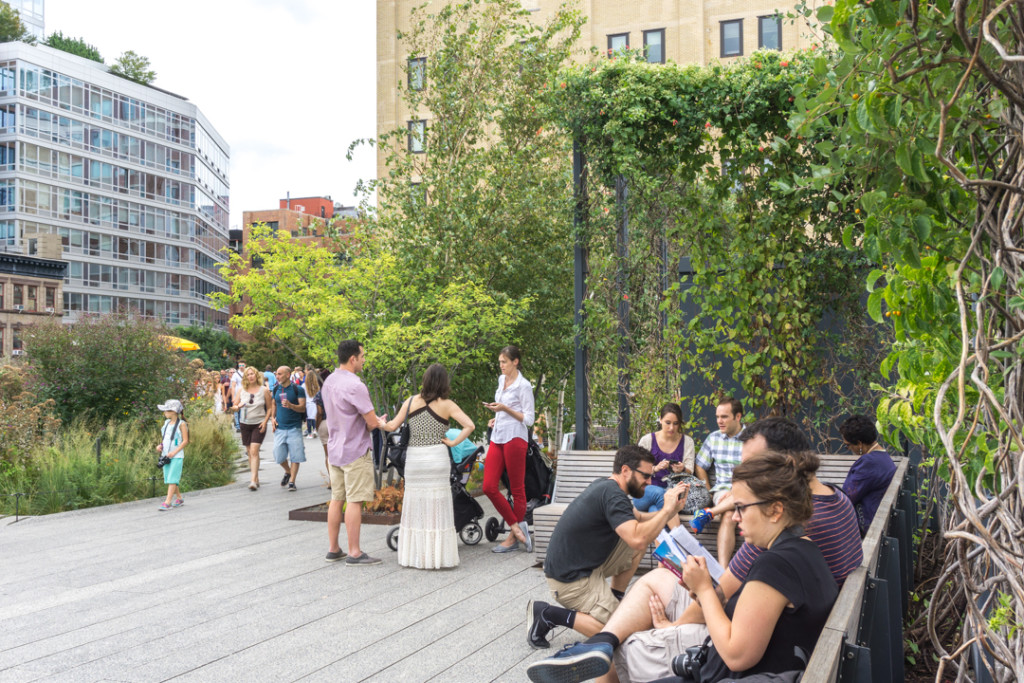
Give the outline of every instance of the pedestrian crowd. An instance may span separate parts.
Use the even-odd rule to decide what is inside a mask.
[[[527,668],[530,679],[539,683],[582,681],[766,681],[803,668],[845,579],[862,562],[861,543],[896,468],[870,418],[855,414],[840,425],[843,442],[857,457],[842,488],[818,480],[819,460],[805,434],[790,419],[771,417],[744,424],[742,402],[727,396],[716,403],[716,427],[696,450],[679,405],[671,402],[661,408],[657,429],[616,452],[610,476],[596,480],[566,507],[551,535],[543,567],[551,599],[527,603],[527,642],[533,648],[549,648],[548,635],[557,627],[571,628],[587,638]],[[398,543],[398,564],[417,569],[445,569],[460,564],[449,475],[451,451],[470,437],[476,425],[451,398],[447,369],[436,363],[425,370],[419,392],[406,398],[395,416],[379,415],[360,376],[365,363],[365,348],[355,339],[338,345],[338,366],[331,372],[283,366],[261,372],[240,362],[234,370],[203,376],[196,392],[213,395],[218,410],[232,415],[248,455],[251,491],[259,490],[259,450],[269,427],[274,434],[273,458],[283,471],[281,486],[295,492],[298,469],[306,459],[303,438],[320,438],[330,479],[327,560],[360,567],[382,563],[359,546],[363,504],[374,499],[373,430],[402,431],[405,444],[405,487]],[[493,401],[481,401],[492,414],[482,487],[510,532],[492,552],[533,551],[525,491],[528,446],[535,420],[533,385],[523,376],[521,351],[511,344],[498,353],[499,378]],[[699,533],[717,519],[716,552],[722,571],[714,577],[704,556],[688,555],[679,567],[661,566],[633,582],[641,558],[663,530]],[[168,492],[160,511],[183,505],[179,484],[189,435],[179,400],[158,405],[165,418],[159,446]],[[694,514],[686,531],[677,529],[682,512]],[[344,550],[339,535],[343,519],[346,533]],[[504,476],[508,497],[499,488]],[[448,431],[453,420],[461,429]]]

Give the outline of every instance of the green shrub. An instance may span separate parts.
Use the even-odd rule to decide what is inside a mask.
[[[25,391],[25,377],[19,368],[5,366],[0,369],[0,479],[8,475],[10,470],[20,466],[25,458],[37,447],[52,444],[55,440],[61,423],[54,415],[54,405],[52,401],[39,402],[32,393]]]
[[[15,509],[14,493],[19,492],[27,494],[20,499],[19,514],[36,515],[134,500],[161,495],[166,491],[161,472],[155,465],[158,456],[155,447],[159,442],[162,420],[154,410],[148,418],[129,422],[110,422],[106,428],[94,431],[82,419],[66,426],[55,445],[40,447],[25,462],[23,467],[0,469],[0,513],[13,514]],[[235,461],[241,451],[227,418],[204,412],[200,401],[190,401],[186,414],[195,413],[189,422],[191,443],[187,446],[181,485],[183,492],[224,485],[234,481]],[[101,457],[97,464],[95,444],[98,437],[101,444]]]
[[[152,415],[157,404],[172,398],[184,400],[191,394],[190,371],[185,358],[170,349],[160,337],[167,331],[157,323],[126,314],[85,316],[71,326],[50,320],[31,326],[26,336],[25,344],[30,363],[31,385],[41,400],[53,399],[57,416],[67,423],[81,417],[101,426],[111,420],[127,420]]]

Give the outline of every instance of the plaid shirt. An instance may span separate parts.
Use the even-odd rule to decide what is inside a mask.
[[[742,444],[739,437],[743,429],[731,438],[721,431],[716,431],[710,434],[704,442],[696,458],[696,464],[706,471],[710,471],[713,465],[715,472],[715,484],[711,492],[716,492],[731,488],[733,469],[740,464]]]

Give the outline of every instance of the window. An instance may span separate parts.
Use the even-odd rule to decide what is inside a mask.
[[[55,301],[56,289],[52,287],[46,287],[45,292],[45,304],[46,308],[53,309],[55,308]]]
[[[24,306],[24,286],[19,284],[13,284],[13,306]]]
[[[742,29],[743,19],[739,19],[720,22],[721,57],[729,57],[738,56],[743,54],[743,31]]]
[[[762,16],[758,18],[758,42],[759,48],[778,50],[782,50],[781,29],[781,16],[777,14],[769,16]]]
[[[612,34],[607,36],[608,52],[608,56],[612,57],[617,53],[625,50],[629,50],[629,33],[624,33],[620,34]]]
[[[20,326],[13,326],[12,329],[12,349],[17,350],[24,351],[24,346],[23,341],[21,337],[21,330]]]
[[[423,153],[425,149],[426,120],[415,120],[408,122],[408,151],[415,153]]]
[[[643,36],[646,61],[650,63],[665,63],[665,56],[664,41],[665,33],[664,29],[643,31]]]
[[[426,58],[410,58],[408,61],[408,87],[410,91],[421,91],[425,89],[426,81]]]
[[[30,311],[38,311],[37,302],[37,286],[31,285],[27,285],[27,300],[26,309]]]

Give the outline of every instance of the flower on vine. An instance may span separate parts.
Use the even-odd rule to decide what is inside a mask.
[[[629,301],[629,295],[627,294],[623,294],[623,300]]]
[[[672,125],[675,126],[676,126],[678,122],[676,121],[678,120],[674,119],[672,121]]]
[[[560,85],[561,88],[564,89],[566,88],[566,84],[565,82],[561,82]]]
[[[705,124],[705,128],[709,128],[711,127],[711,123],[710,122],[706,122]]]
[[[789,62],[787,61],[782,61],[780,64],[780,66],[784,67],[788,67],[789,66]]]

